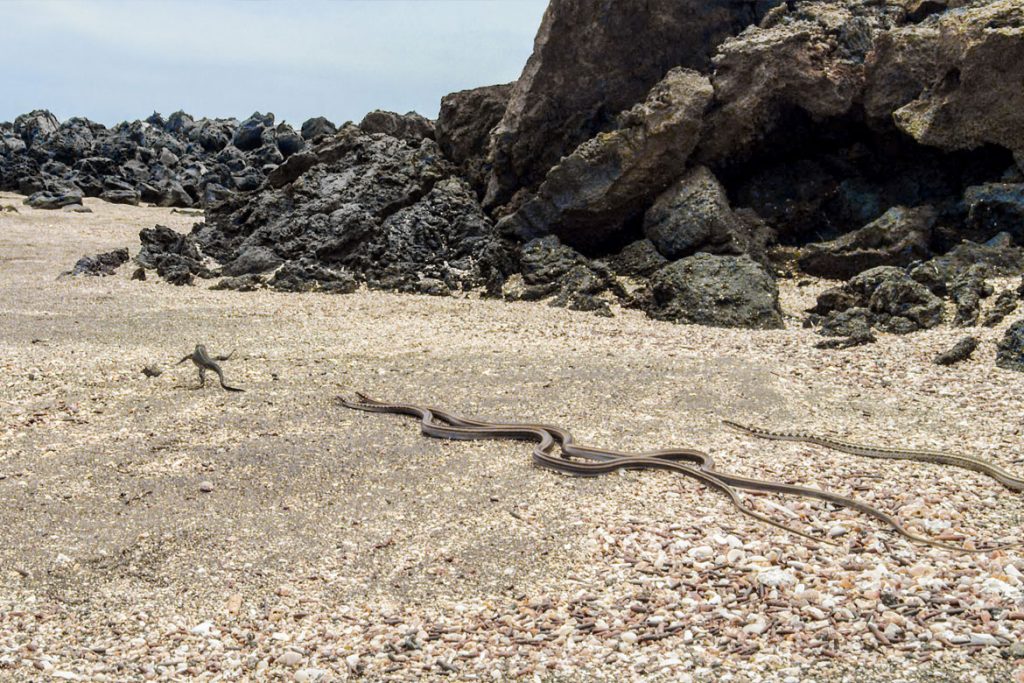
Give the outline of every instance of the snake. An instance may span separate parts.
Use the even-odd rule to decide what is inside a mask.
[[[357,392],[355,400],[341,396],[337,399],[344,407],[371,412],[404,414],[420,418],[421,432],[430,437],[464,440],[498,438],[537,441],[531,457],[538,466],[578,476],[594,476],[623,468],[657,469],[670,470],[692,478],[726,495],[740,512],[773,526],[816,542],[832,545],[836,544],[784,525],[754,511],[744,504],[736,489],[787,494],[817,499],[867,514],[886,524],[899,534],[914,542],[957,552],[988,552],[1018,544],[1013,544],[984,549],[969,549],[944,543],[916,534],[903,526],[893,516],[859,500],[826,491],[778,482],[745,477],[716,470],[711,455],[695,449],[663,449],[636,454],[576,444],[570,432],[560,427],[531,423],[498,423],[459,417],[442,410],[401,403],[386,403]],[[562,457],[554,456],[550,451],[557,445],[561,447]]]
[[[954,466],[987,475],[1007,488],[1016,492],[1024,491],[1024,480],[1012,474],[999,466],[980,458],[939,451],[891,448],[858,444],[845,441],[830,437],[801,432],[775,432],[760,428],[745,425],[729,420],[722,420],[723,424],[749,435],[764,439],[808,443],[843,452],[866,457],[884,459],[907,460]]]

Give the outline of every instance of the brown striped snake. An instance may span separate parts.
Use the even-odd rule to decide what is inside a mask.
[[[809,443],[844,452],[866,457],[887,459],[908,460],[955,466],[988,475],[1009,489],[1017,492],[1024,490],[1024,479],[1015,476],[997,465],[976,457],[929,450],[897,449],[856,444],[829,437],[824,437],[801,432],[773,432],[759,428],[747,426],[728,420],[723,420],[724,424],[747,434],[764,439],[789,441]]]
[[[578,476],[594,476],[620,469],[660,469],[673,471],[692,478],[726,495],[737,509],[744,514],[786,531],[820,543],[836,544],[779,523],[745,506],[737,490],[761,491],[813,498],[857,510],[874,517],[911,541],[949,550],[964,552],[987,552],[1016,546],[1016,543],[979,550],[948,545],[914,533],[902,526],[893,516],[858,500],[826,491],[778,482],[744,477],[716,470],[711,455],[694,449],[664,449],[636,454],[575,444],[570,431],[554,426],[530,423],[498,423],[458,417],[442,410],[406,404],[381,402],[357,392],[355,398],[337,397],[338,402],[345,407],[371,412],[403,414],[420,418],[422,433],[432,437],[465,440],[496,438],[538,441],[532,453],[533,461],[539,466]],[[551,451],[557,444],[561,449],[561,456],[552,455]],[[733,423],[728,424],[752,433],[749,429]]]

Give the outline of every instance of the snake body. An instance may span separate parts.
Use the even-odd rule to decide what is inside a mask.
[[[747,434],[765,439],[809,443],[852,454],[867,457],[885,459],[907,460],[954,466],[988,475],[1006,487],[1017,492],[1024,491],[1024,479],[1019,478],[997,465],[976,457],[929,450],[897,449],[851,443],[830,437],[821,436],[800,432],[774,432],[755,427],[748,426],[729,420],[723,420],[724,424]]]
[[[468,440],[474,439],[501,438],[537,441],[532,453],[533,461],[539,466],[578,476],[593,476],[625,468],[663,469],[673,471],[695,479],[727,496],[740,512],[776,527],[815,541],[834,545],[834,543],[788,527],[752,510],[743,503],[737,489],[787,494],[816,499],[856,510],[874,517],[911,541],[949,550],[965,552],[986,552],[996,549],[972,550],[946,544],[918,535],[902,526],[894,517],[864,502],[827,491],[777,482],[740,476],[716,470],[711,455],[694,449],[663,449],[636,454],[576,444],[570,432],[560,427],[531,423],[497,423],[459,417],[442,410],[399,403],[384,403],[357,392],[355,400],[338,396],[339,402],[346,407],[370,412],[403,414],[420,418],[421,430],[425,435],[440,438]],[[551,452],[557,444],[563,453],[558,457]]]

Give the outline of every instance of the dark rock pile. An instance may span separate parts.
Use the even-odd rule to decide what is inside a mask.
[[[207,209],[207,220],[186,237],[143,231],[142,264],[183,283],[191,277],[231,276],[220,287],[250,289],[264,285],[287,291],[324,290],[346,293],[363,281],[370,287],[442,295],[457,290],[486,286],[497,287],[514,268],[513,256],[495,234],[492,221],[483,213],[473,191],[441,153],[431,135],[420,135],[422,120],[412,119],[408,127],[391,118],[386,126],[390,132],[369,133],[349,124],[320,144],[289,159],[271,175],[269,185],[261,193],[237,194]]]
[[[614,303],[641,308],[655,317],[682,322],[765,328],[781,326],[774,278],[794,249],[796,270],[847,282],[824,293],[807,320],[842,346],[870,342],[874,331],[906,333],[948,322],[965,327],[1000,320],[1016,303],[1004,294],[991,306],[986,277],[1024,272],[1024,7],[1016,0],[984,0],[881,3],[871,0],[766,0],[754,2],[671,0],[610,4],[602,0],[551,0],[528,63],[516,83],[464,91],[445,97],[436,123],[413,113],[370,112],[357,127],[312,118],[298,135],[260,114],[223,132],[217,122],[158,122],[159,134],[124,151],[147,159],[164,157],[163,136],[217,152],[208,160],[178,152],[177,181],[193,201],[209,196],[207,219],[184,243],[150,240],[145,261],[177,282],[213,275],[228,276],[218,287],[348,291],[360,284],[440,295],[475,286],[514,299],[549,299],[556,304],[610,315]],[[30,117],[4,135],[5,164],[47,163],[27,153],[36,138],[50,140],[58,127],[46,117]],[[127,188],[95,171],[109,197],[140,188],[122,175],[123,159],[109,172]],[[62,203],[61,192],[87,189],[56,184],[42,201]],[[57,165],[46,176],[63,177]]]
[[[48,111],[38,110],[18,117],[13,123],[0,123],[0,190],[13,190],[30,196],[26,203],[36,208],[56,209],[81,203],[82,196],[98,197],[109,202],[131,204],[144,202],[173,207],[207,206],[232,192],[257,190],[268,174],[307,145],[303,136],[284,123],[276,125],[274,115],[257,113],[240,123],[233,119],[196,119],[180,111],[165,118],[156,113],[144,121],[125,122],[110,128],[82,118],[73,118],[61,123]],[[303,128],[310,137],[331,133],[333,126],[325,120],[310,120]]]

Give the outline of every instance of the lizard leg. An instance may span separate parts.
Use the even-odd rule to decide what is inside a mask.
[[[205,387],[205,379],[206,369],[200,366],[199,371],[200,387]]]

